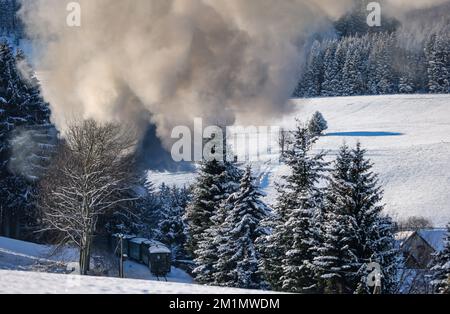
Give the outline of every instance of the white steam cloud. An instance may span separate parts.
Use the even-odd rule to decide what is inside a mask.
[[[51,104],[54,122],[63,130],[67,120],[78,116],[105,121],[117,120],[126,123],[136,123],[144,126],[150,121],[156,124],[159,136],[164,140],[170,137],[171,128],[177,125],[189,125],[195,117],[203,117],[206,123],[231,125],[237,117],[257,122],[264,117],[275,117],[289,110],[288,100],[295,86],[301,65],[302,48],[312,34],[329,29],[331,19],[336,18],[352,7],[353,0],[102,0],[79,0],[81,7],[81,27],[69,27],[66,23],[68,1],[54,0],[22,0],[23,6],[21,13],[26,24],[28,33],[41,47],[42,56],[38,58],[38,68],[47,72],[43,85],[44,95]],[[414,8],[444,1],[416,1],[389,0],[395,8],[413,8],[405,3],[414,4]]]
[[[169,138],[172,126],[191,123],[194,117],[203,117],[206,123],[232,124],[239,117],[255,120],[285,113],[288,108],[287,101],[293,91],[301,64],[302,47],[312,33],[328,29],[330,18],[338,16],[347,8],[346,1],[318,0],[119,0],[81,0],[82,27],[70,27],[66,25],[66,0],[23,0],[22,14],[30,36],[40,43],[42,52],[37,65],[40,70],[45,69],[46,73],[43,84],[44,96],[52,104],[53,119],[62,130],[65,122],[75,116],[100,120],[117,120],[129,123],[146,123],[150,120],[157,125],[159,137]]]

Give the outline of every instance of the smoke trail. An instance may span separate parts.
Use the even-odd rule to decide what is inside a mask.
[[[23,0],[22,14],[28,33],[41,48],[42,55],[37,66],[47,72],[43,85],[44,95],[52,105],[53,119],[62,130],[68,118],[79,115],[85,118],[137,123],[144,131],[149,122],[156,124],[158,134],[165,142],[169,138],[172,127],[176,125],[189,125],[194,117],[203,117],[206,123],[228,125],[233,123],[237,117],[255,122],[286,113],[289,109],[288,100],[295,86],[301,65],[302,48],[312,34],[329,29],[330,19],[338,17],[351,7],[353,1],[313,0],[80,0],[82,15],[82,27],[67,27],[66,22],[66,0]],[[389,0],[392,13],[446,1],[444,0],[424,1]]]
[[[328,29],[330,18],[342,14],[346,1],[316,0],[134,0],[81,0],[82,27],[67,27],[66,22],[66,2],[58,0],[23,0],[22,14],[28,33],[41,47],[42,56],[38,61],[38,68],[47,72],[43,84],[44,96],[52,104],[53,119],[63,130],[65,121],[75,115],[100,120],[114,120],[138,123],[144,130],[149,120],[157,126],[158,135],[164,140],[168,138],[173,126],[190,124],[194,117],[203,117],[206,123],[229,125],[239,116],[253,121],[282,114],[289,110],[288,100],[295,86],[301,63],[302,48],[311,34]]]

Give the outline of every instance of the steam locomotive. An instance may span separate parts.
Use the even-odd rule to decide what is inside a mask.
[[[157,241],[141,238],[131,235],[112,234],[111,249],[118,255],[122,254],[126,255],[131,259],[145,265],[150,269],[151,273],[157,276],[166,276],[171,270],[171,251],[163,244]]]

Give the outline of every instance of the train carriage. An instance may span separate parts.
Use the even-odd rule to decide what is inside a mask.
[[[158,276],[164,276],[169,273],[170,273],[171,269],[171,251],[163,244],[159,242],[155,241],[150,241],[152,242],[149,248],[149,265],[150,271],[154,274]]]
[[[171,272],[171,251],[165,245],[160,242],[130,235],[113,234],[111,238],[111,249],[118,255],[120,255],[120,246],[121,236],[123,239],[123,253],[127,255],[129,258],[145,265],[149,268],[150,272],[157,276],[164,276]]]
[[[129,245],[129,257],[134,260],[141,262],[143,261],[143,244],[148,241],[148,239],[142,238],[133,238],[128,241]]]
[[[152,243],[152,241],[148,240],[141,244],[141,259],[142,263],[148,267],[149,267],[150,263],[150,254],[149,249]]]

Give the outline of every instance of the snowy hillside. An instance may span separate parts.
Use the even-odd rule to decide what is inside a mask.
[[[305,121],[317,110],[323,113],[328,122],[329,128],[325,137],[321,138],[317,148],[329,151],[330,158],[334,157],[337,150],[344,141],[353,146],[359,139],[368,151],[368,155],[375,164],[374,170],[379,173],[381,182],[385,191],[386,211],[395,218],[402,218],[414,215],[430,218],[437,226],[445,226],[450,220],[450,95],[396,95],[389,96],[339,97],[294,100],[295,112],[284,119],[273,124],[278,124],[288,129],[295,125],[295,117]],[[285,167],[276,163],[277,159],[275,155],[271,163],[258,163],[254,165],[261,174],[262,186],[267,194],[267,202],[272,204],[276,196],[274,185],[279,180],[279,176],[287,171]],[[156,185],[163,182],[184,185],[193,182],[193,174],[168,174],[150,173],[150,178]]]
[[[211,287],[197,285],[149,281],[98,277],[78,276],[54,274],[32,272],[10,271],[0,270],[0,294],[256,294],[267,293],[262,291]]]
[[[9,270],[42,271],[61,272],[65,272],[67,268],[67,265],[77,260],[77,253],[74,249],[67,248],[63,250],[55,251],[54,247],[25,242],[2,237],[0,237],[0,269]]]
[[[34,271],[57,273],[67,273],[71,271],[73,267],[77,265],[78,257],[78,251],[73,248],[67,247],[55,251],[55,247],[42,245],[0,237],[0,270],[11,270]],[[124,265],[125,278],[158,281],[157,277],[150,273],[149,269],[144,265],[135,262],[131,260],[127,260]],[[193,283],[193,279],[185,272],[172,266],[172,270],[166,277],[167,281],[181,283]]]
[[[205,293],[221,294],[262,293],[257,291],[216,288],[194,285],[191,277],[180,269],[172,268],[172,272],[168,274],[166,278],[168,282],[160,281],[150,273],[146,266],[128,260],[125,265],[125,274],[128,279],[124,279],[100,277],[91,277],[66,274],[69,265],[76,264],[77,252],[72,249],[65,249],[55,253],[53,247],[41,245],[0,237],[0,294],[5,293],[9,294],[22,293],[60,293],[79,293],[144,294],[150,293],[154,294],[163,293],[169,294],[176,293],[190,294]]]

